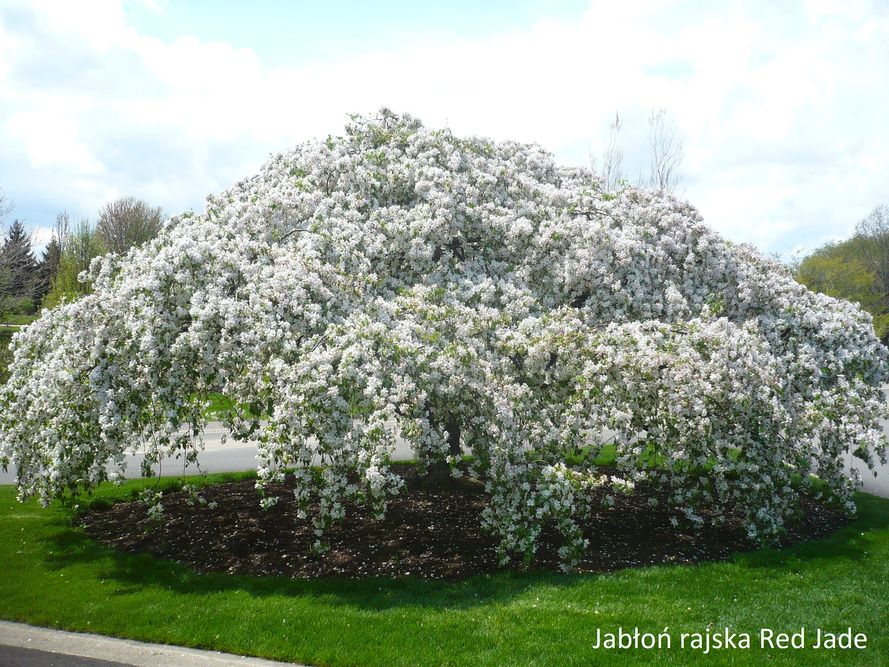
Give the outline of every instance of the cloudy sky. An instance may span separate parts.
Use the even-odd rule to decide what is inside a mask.
[[[653,109],[667,108],[685,140],[681,193],[698,207],[709,224],[728,237],[783,254],[847,236],[860,218],[889,199],[889,5],[886,1],[708,2],[549,0],[327,2],[228,2],[169,0],[0,1],[0,187],[16,206],[6,222],[21,217],[44,241],[57,211],[94,219],[102,203],[131,194],[172,213],[201,208],[205,196],[255,172],[270,155],[304,139],[339,133],[350,112],[372,112],[383,105],[418,116],[429,126],[447,125],[456,133],[539,142],[565,164],[589,164],[589,155],[602,152],[615,111],[621,113],[624,166],[630,179],[648,170],[647,119]]]

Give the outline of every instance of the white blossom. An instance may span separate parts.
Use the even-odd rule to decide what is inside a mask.
[[[379,514],[403,485],[388,463],[396,438],[409,442],[420,465],[458,463],[449,450],[448,421],[459,426],[461,445],[491,497],[483,523],[500,537],[503,560],[517,551],[530,559],[543,524],[552,520],[566,538],[563,558],[570,566],[585,547],[578,521],[589,493],[598,486],[629,493],[642,481],[666,490],[677,513],[694,523],[740,511],[756,540],[778,535],[812,473],[850,506],[854,484],[844,473],[843,455],[851,451],[869,467],[886,456],[881,428],[887,352],[873,334],[870,316],[851,304],[807,291],[780,265],[711,232],[693,206],[665,194],[627,188],[615,196],[602,192],[601,181],[586,170],[560,167],[538,146],[459,137],[384,110],[372,118],[355,117],[342,137],[307,143],[274,157],[254,176],[207,200],[205,211],[170,219],[157,239],[123,257],[97,259],[90,271],[95,293],[49,311],[14,337],[10,379],[0,394],[0,463],[17,465],[19,498],[37,495],[45,502],[73,488],[89,488],[107,478],[107,464],[145,446],[145,474],[165,455],[197,459],[209,392],[220,391],[233,401],[224,421],[232,436],[259,442],[259,488],[266,489],[285,467],[296,470],[296,499],[303,513],[313,505],[317,536],[343,516],[347,499],[370,502]],[[608,433],[616,449],[618,473],[609,483],[592,464],[568,465],[565,453]]]

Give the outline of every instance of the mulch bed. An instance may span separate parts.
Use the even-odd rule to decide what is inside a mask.
[[[254,481],[240,481],[201,488],[200,495],[216,507],[188,503],[189,496],[183,492],[164,494],[164,523],[152,522],[141,502],[121,502],[103,510],[93,510],[80,518],[89,536],[115,549],[133,553],[144,552],[185,564],[197,571],[310,578],[333,575],[357,578],[369,576],[417,577],[453,580],[500,570],[495,553],[496,540],[480,529],[480,514],[488,499],[482,489],[453,484],[444,474],[419,477],[413,465],[398,465],[393,468],[406,479],[406,490],[390,502],[385,519],[377,520],[367,508],[349,505],[345,521],[329,529],[325,538],[331,549],[321,556],[312,552],[315,537],[310,519],[299,519],[292,495],[292,477],[272,489],[284,498],[269,510],[262,510]],[[604,571],[660,563],[690,563],[726,559],[734,553],[754,549],[738,521],[696,532],[686,527],[673,528],[664,498],[642,484],[631,495],[614,494],[615,506],[595,512],[583,529],[591,544],[577,571]],[[782,546],[828,535],[849,520],[841,513],[806,496],[801,520],[791,526]],[[559,572],[559,537],[554,530],[545,530],[533,569]],[[648,500],[658,496],[658,506],[652,509]]]

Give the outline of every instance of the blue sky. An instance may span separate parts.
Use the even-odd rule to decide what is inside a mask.
[[[84,0],[80,2],[6,0],[0,4],[0,187],[16,206],[6,221],[21,217],[43,241],[57,211],[93,219],[102,203],[131,194],[173,213],[201,208],[205,197],[255,172],[268,156],[299,141],[340,131],[350,112],[371,112],[383,105],[415,115],[431,126],[448,125],[457,133],[539,142],[565,164],[586,164],[602,151],[614,113],[621,113],[625,172],[632,180],[648,168],[647,119],[653,109],[667,108],[685,142],[681,191],[724,236],[784,254],[849,235],[856,222],[878,205],[889,203],[889,137],[884,120],[889,101],[889,2],[804,0],[797,2],[606,2],[599,0],[403,2],[186,2],[182,0]]]
[[[221,2],[176,0],[157,4],[135,4],[128,6],[128,14],[139,29],[152,36],[171,41],[185,33],[195,34],[207,41],[222,41],[238,48],[250,48],[268,67],[294,66],[399,47],[463,38],[483,39],[491,34],[525,27],[537,21],[548,19],[569,21],[580,16],[589,3],[585,0],[551,0],[547,2],[524,0],[455,0],[447,2],[328,0],[324,2],[312,1]]]

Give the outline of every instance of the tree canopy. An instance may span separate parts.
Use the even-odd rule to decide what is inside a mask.
[[[17,464],[19,495],[49,498],[105,480],[107,467],[138,445],[147,449],[145,470],[167,453],[195,458],[209,393],[218,388],[233,401],[225,422],[233,434],[258,440],[260,487],[295,468],[297,500],[313,514],[320,541],[329,523],[342,518],[347,498],[367,502],[381,513],[402,482],[388,467],[395,439],[409,442],[422,469],[445,464],[483,480],[490,498],[483,524],[500,538],[501,556],[533,555],[538,534],[549,521],[564,535],[567,566],[585,546],[577,521],[586,509],[587,490],[606,483],[628,490],[642,482],[663,489],[679,519],[699,525],[738,514],[754,540],[774,539],[814,473],[851,508],[853,484],[843,472],[843,454],[851,451],[869,466],[886,453],[881,427],[887,352],[874,335],[870,316],[855,305],[807,290],[781,265],[713,233],[692,206],[665,193],[628,188],[607,195],[600,179],[585,169],[561,167],[539,146],[461,137],[384,110],[370,117],[354,117],[344,135],[305,143],[272,158],[259,173],[208,199],[204,213],[175,216],[156,238],[123,257],[106,257],[93,264],[94,293],[49,311],[15,338],[11,378],[0,395],[0,461]],[[601,471],[589,456],[608,443],[617,450],[616,470]],[[468,470],[458,465],[462,454],[473,456]]]
[[[855,236],[845,241],[827,243],[801,260],[795,270],[796,279],[811,289],[838,298],[846,299],[858,304],[873,317],[874,327],[878,337],[885,342],[889,341],[889,207],[879,206],[857,224]]]
[[[81,280],[89,270],[93,260],[104,254],[107,250],[100,236],[87,219],[81,220],[70,229],[66,218],[63,223],[64,231],[55,235],[59,238],[59,251],[58,265],[52,278],[50,290],[44,299],[43,305],[51,309],[62,303],[74,300],[90,292],[92,288],[91,280]]]
[[[15,220],[11,225],[0,249],[0,264],[3,268],[4,277],[3,284],[0,288],[0,296],[5,299],[16,298],[32,299],[34,295],[37,263],[33,253],[30,235],[25,231],[21,221]]]
[[[100,210],[96,230],[105,248],[110,252],[122,254],[127,252],[130,248],[139,246],[155,237],[161,228],[163,220],[163,211],[158,207],[151,207],[145,202],[132,197],[126,197],[109,203]]]

